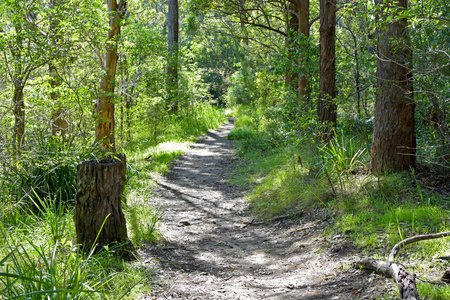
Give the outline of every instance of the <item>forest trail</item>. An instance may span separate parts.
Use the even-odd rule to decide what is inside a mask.
[[[232,121],[200,138],[191,149],[175,161],[170,172],[158,181],[158,186],[151,198],[151,204],[162,208],[164,212],[161,229],[165,242],[140,250],[140,254],[147,266],[156,270],[152,295],[145,295],[143,299],[307,299],[374,299],[387,291],[386,280],[367,272],[353,269],[350,263],[362,256],[343,234],[327,240],[321,234],[331,221],[327,215],[319,212],[305,215],[301,218],[264,223],[251,223],[253,218],[244,199],[245,191],[235,186],[231,186],[228,180],[236,159],[234,155],[234,142],[225,138],[233,126]]]

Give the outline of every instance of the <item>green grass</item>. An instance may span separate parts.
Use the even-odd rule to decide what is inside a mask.
[[[139,299],[144,294],[151,294],[153,271],[140,260],[125,262],[115,254],[117,249],[107,247],[96,255],[80,253],[74,243],[75,237],[75,228],[73,218],[73,205],[76,163],[85,158],[94,158],[101,154],[96,147],[85,147],[70,140],[50,139],[46,136],[38,136],[38,142],[35,149],[23,157],[22,161],[5,163],[1,168],[0,195],[0,274],[0,299]],[[128,236],[136,247],[145,247],[146,243],[158,242],[161,238],[159,223],[163,213],[151,200],[151,190],[155,183],[155,179],[167,172],[173,160],[188,149],[188,144],[210,129],[216,128],[225,121],[224,111],[199,102],[190,113],[189,118],[174,115],[165,120],[163,130],[158,132],[157,139],[153,138],[150,124],[134,135],[134,147],[127,147],[127,183],[124,194],[123,209],[127,222]]]
[[[323,234],[332,235],[345,233],[366,255],[385,260],[393,246],[401,240],[415,235],[445,231],[450,231],[449,199],[420,185],[413,171],[408,171],[376,177],[367,173],[368,157],[367,144],[364,140],[358,141],[357,137],[349,137],[342,130],[328,145],[319,147],[320,151],[312,151],[316,146],[292,145],[278,147],[271,140],[270,136],[256,130],[262,126],[248,109],[242,108],[237,111],[237,124],[243,124],[232,133],[232,138],[238,140],[240,162],[233,176],[233,184],[250,185],[251,191],[247,197],[255,214],[264,219],[269,219],[275,216],[317,209],[325,208],[333,221],[331,227]],[[435,263],[435,257],[450,255],[450,237],[436,240],[418,242],[401,250],[398,259],[413,272],[421,274],[424,280],[438,281],[432,274],[440,274],[449,267],[449,263]],[[446,286],[438,286],[418,282],[420,296],[429,299],[449,299],[450,288]],[[255,136],[262,136],[269,142],[263,145]],[[302,165],[297,160],[301,157]]]
[[[126,263],[114,255],[114,248],[94,256],[90,254],[83,254],[77,251],[73,241],[75,230],[71,211],[67,212],[52,209],[45,212],[31,214],[27,212],[16,212],[16,216],[3,217],[0,223],[0,237],[2,241],[0,248],[0,271],[2,275],[0,279],[0,294],[6,299],[22,299],[93,299],[135,299],[129,295],[131,286],[142,293],[150,291],[151,273],[144,268],[132,263]]]

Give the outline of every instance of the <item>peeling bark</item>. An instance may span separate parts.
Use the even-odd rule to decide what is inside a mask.
[[[101,91],[95,107],[97,115],[97,124],[95,129],[96,141],[101,141],[104,147],[109,150],[115,151],[115,127],[114,112],[115,108],[114,101],[115,76],[118,58],[117,49],[118,39],[120,35],[122,20],[126,12],[126,1],[121,0],[118,4],[116,0],[108,0],[108,8],[110,15],[110,28],[108,36],[108,43],[106,49],[106,58],[104,67],[105,75],[101,83]]]

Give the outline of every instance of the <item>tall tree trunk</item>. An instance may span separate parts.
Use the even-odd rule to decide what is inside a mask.
[[[167,83],[167,90],[169,101],[171,108],[172,112],[178,111],[179,102],[178,95],[178,52],[179,48],[178,44],[179,40],[179,17],[178,0],[169,0],[168,13],[168,61],[167,76],[168,74]]]
[[[59,132],[63,137],[68,131],[69,125],[65,116],[66,112],[65,108],[61,106],[60,99],[60,95],[57,89],[62,84],[58,76],[57,71],[53,64],[49,63],[50,86],[52,90],[50,93],[50,98],[55,106],[54,110],[52,114],[52,135],[55,136]]]
[[[118,4],[116,0],[108,0],[108,6],[110,28],[108,36],[108,43],[106,49],[106,58],[104,66],[105,74],[101,83],[101,91],[96,104],[97,124],[95,129],[96,137],[96,141],[101,141],[104,147],[109,150],[115,151],[115,137],[114,132],[115,128],[114,111],[114,96],[115,76],[118,58],[117,49],[121,27],[121,23],[126,12],[126,0],[121,0]]]
[[[18,155],[22,154],[21,153],[21,149],[24,144],[25,122],[25,106],[23,93],[24,87],[24,83],[18,80],[14,84],[14,90],[13,101],[14,109],[13,109],[15,120],[14,126],[15,138],[14,142],[15,146],[15,151],[16,149]]]
[[[413,97],[413,86],[411,70],[412,54],[407,28],[407,20],[397,13],[392,22],[384,23],[385,19],[397,9],[403,10],[407,8],[407,0],[375,0],[375,4],[381,5],[377,17],[383,24],[382,28],[378,28],[377,37],[377,94],[375,108],[375,120],[370,164],[372,172],[397,171],[407,169],[415,164],[415,149],[416,145],[414,116],[415,104]]]
[[[300,65],[303,70],[299,77],[299,94],[302,101],[309,101],[310,97],[311,90],[309,86],[308,62],[307,64],[308,57],[307,53],[308,49],[308,39],[310,35],[309,12],[309,0],[299,0],[298,12],[299,14],[299,34],[301,43],[300,46],[300,54],[299,61]]]
[[[64,108],[59,101],[60,95],[57,89],[61,86],[61,81],[57,73],[56,67],[50,61],[48,68],[50,78],[49,82],[51,87],[50,98],[54,106],[54,110],[52,114],[52,135],[55,136],[59,132],[63,137],[68,131],[68,123],[65,117],[66,112]],[[50,35],[53,46],[54,52],[56,54],[59,41],[61,37],[58,33],[59,22],[59,18],[55,11],[50,20]],[[61,2],[61,0],[50,0],[50,8],[55,9]]]
[[[320,88],[320,94],[318,102],[318,116],[319,122],[323,123],[322,139],[328,140],[331,136],[331,129],[336,126],[337,116],[337,107],[335,99],[336,95],[336,91],[335,78],[336,74],[335,59],[335,36],[336,16],[335,12],[336,6],[336,0],[320,0],[320,80],[319,84]]]
[[[285,83],[286,87],[297,92],[298,92],[299,85],[298,59],[298,46],[297,42],[299,33],[299,24],[298,7],[295,3],[290,3],[288,7],[287,20],[287,35],[286,40],[287,54],[289,62],[287,68],[285,76]]]

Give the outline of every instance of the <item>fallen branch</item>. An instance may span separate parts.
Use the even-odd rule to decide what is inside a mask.
[[[390,255],[389,256],[389,262],[393,262],[395,257],[398,253],[399,250],[409,244],[420,241],[440,238],[448,236],[450,236],[450,231],[446,232],[443,232],[434,234],[420,235],[409,238],[406,239],[396,244],[391,251]]]
[[[404,265],[394,262],[394,260],[400,250],[407,245],[418,241],[434,239],[450,236],[450,232],[443,232],[441,233],[415,236],[401,241],[394,246],[390,253],[388,261],[382,261],[370,259],[365,259],[355,263],[357,267],[376,271],[377,273],[381,273],[386,276],[394,279],[398,286],[401,299],[408,299],[410,300],[419,299],[419,297],[415,281],[415,274],[409,274]]]

